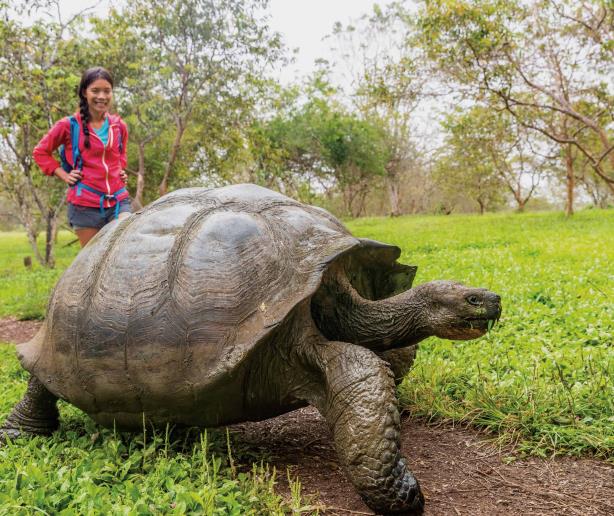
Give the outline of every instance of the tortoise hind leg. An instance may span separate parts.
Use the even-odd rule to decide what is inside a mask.
[[[59,414],[56,403],[58,398],[50,392],[46,388],[36,377],[32,376],[29,381],[26,393],[22,399],[13,409],[0,429],[0,443],[7,437],[13,439],[25,435],[50,435],[59,427]]]
[[[421,514],[424,506],[424,499],[417,481],[407,466],[400,452],[400,420],[394,388],[393,376],[387,364],[368,349],[351,344],[331,341],[314,347],[317,368],[321,373],[320,388],[306,397],[326,418],[333,435],[336,449],[345,472],[367,505],[379,513]]]

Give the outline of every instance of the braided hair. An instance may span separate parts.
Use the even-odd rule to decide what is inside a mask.
[[[90,148],[90,134],[88,126],[90,118],[90,114],[87,99],[85,93],[86,90],[91,83],[99,79],[103,79],[110,83],[113,88],[113,80],[111,74],[105,69],[101,67],[95,67],[87,70],[83,73],[78,90],[79,104],[79,109],[81,117],[84,136],[84,143],[86,148]]]

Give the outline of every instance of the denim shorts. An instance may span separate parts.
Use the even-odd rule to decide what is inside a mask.
[[[95,228],[99,229],[113,220],[116,214],[116,207],[104,208],[104,215],[99,208],[82,206],[68,203],[68,220],[71,227],[75,230],[87,228]],[[119,201],[119,213],[132,213],[130,197]]]

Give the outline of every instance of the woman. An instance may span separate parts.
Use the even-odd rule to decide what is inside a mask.
[[[116,218],[127,216],[131,211],[129,194],[126,188],[127,175],[124,170],[126,166],[126,147],[128,139],[127,126],[119,116],[110,113],[113,93],[113,80],[109,72],[103,68],[95,67],[84,72],[78,90],[80,105],[78,112],[57,122],[35,147],[33,154],[35,161],[46,175],[55,175],[70,186],[67,196],[69,223],[76,233],[82,247],[106,224]],[[63,144],[66,158],[65,170],[52,154]],[[78,142],[77,148],[73,149],[72,141]]]

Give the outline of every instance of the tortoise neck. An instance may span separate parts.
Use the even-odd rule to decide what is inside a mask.
[[[361,297],[343,274],[337,274],[325,281],[312,300],[312,315],[319,329],[329,339],[358,344],[377,351],[413,345],[432,335],[426,315],[426,307],[421,285],[389,298],[373,301]]]

